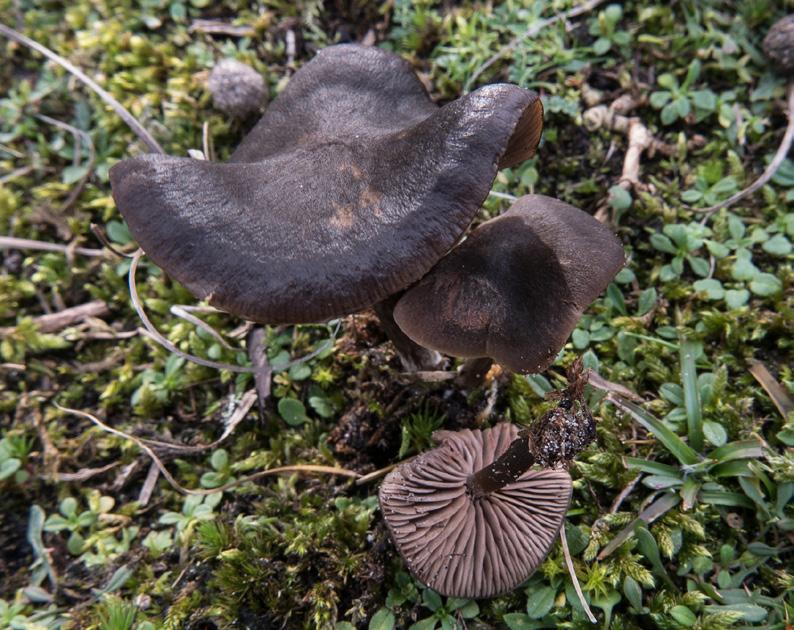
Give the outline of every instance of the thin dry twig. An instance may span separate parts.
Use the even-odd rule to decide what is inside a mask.
[[[264,417],[265,411],[265,402],[269,397],[271,392],[272,376],[272,368],[267,357],[265,339],[265,329],[261,326],[254,326],[251,330],[247,337],[247,350],[250,361],[255,368],[254,377],[260,412]]]
[[[133,254],[123,252],[114,246],[109,240],[101,227],[94,223],[90,223],[90,229],[105,248],[120,257],[125,258],[132,258]]]
[[[106,303],[102,300],[97,299],[90,302],[53,313],[39,316],[34,318],[33,322],[36,326],[38,331],[42,333],[53,333],[91,317],[100,317],[107,316],[110,312]],[[13,333],[17,327],[4,327],[0,329],[0,337],[6,336]]]
[[[564,524],[560,529],[560,536],[561,544],[567,568],[577,595],[582,606],[591,623],[597,623],[597,619],[592,612],[583,594],[577,577],[567,542]]]
[[[783,418],[787,418],[789,414],[794,412],[794,401],[782,385],[778,383],[765,365],[760,361],[753,359],[749,359],[750,366],[749,371],[767,393]]]
[[[226,35],[236,37],[253,37],[256,33],[255,29],[249,25],[236,25],[218,20],[195,19],[187,31],[190,33],[198,32],[213,35]]]
[[[243,396],[232,414],[225,423],[225,427],[223,432],[219,438],[209,444],[187,445],[164,441],[145,439],[141,440],[151,446],[167,449],[181,453],[197,453],[214,449],[229,437],[244,418],[250,410],[257,398],[256,391],[252,389],[247,391]]]
[[[603,391],[620,395],[630,400],[641,402],[643,399],[634,392],[621,384],[612,382],[606,379],[593,370],[588,370],[588,383],[592,386]]]
[[[112,463],[96,468],[84,468],[72,473],[64,473],[60,472],[56,473],[54,480],[58,482],[78,482],[85,481],[120,466],[120,462],[112,462]]]
[[[13,249],[56,252],[66,254],[67,256],[76,254],[89,257],[106,257],[107,253],[103,250],[80,247],[76,247],[72,245],[62,245],[60,244],[8,236],[0,236],[0,250]]]
[[[623,489],[616,497],[610,506],[609,513],[613,514],[617,512],[625,499],[626,499],[633,490],[642,475],[640,473],[635,476]]]
[[[468,93],[471,87],[481,74],[508,53],[512,51],[524,40],[534,37],[546,28],[559,21],[566,21],[592,11],[606,0],[589,0],[577,6],[572,8],[567,11],[531,24],[527,30],[522,34],[513,38],[510,42],[501,48],[493,55],[476,69],[464,84],[463,92]]]
[[[359,473],[347,469],[329,466],[308,464],[277,467],[249,475],[215,488],[209,489],[190,489],[181,485],[168,470],[152,448],[139,438],[109,426],[90,413],[61,406],[57,403],[52,403],[61,411],[87,419],[104,431],[133,442],[148,456],[172,488],[182,494],[189,495],[205,496],[237,487],[245,483],[251,482],[269,476],[287,473],[310,474],[323,474],[343,476],[356,479],[360,477]]]
[[[226,370],[238,373],[256,373],[258,368],[249,366],[242,366],[209,360],[183,352],[161,334],[152,323],[146,314],[141,301],[138,295],[136,281],[136,273],[140,259],[144,254],[143,249],[138,249],[132,258],[128,276],[128,280],[131,299],[134,308],[144,326],[141,332],[168,350],[184,359],[213,369]],[[325,351],[329,346],[329,342],[324,342],[315,350],[299,358],[279,366],[279,372],[310,360]],[[339,320],[334,331],[331,336],[330,344],[332,347],[341,326],[341,320]]]
[[[788,124],[782,140],[772,160],[760,177],[748,187],[719,203],[706,208],[689,208],[694,212],[711,214],[723,208],[727,208],[745,197],[751,195],[765,185],[776,173],[786,158],[794,140],[794,81],[788,85],[787,96],[787,108]]]
[[[153,152],[161,154],[166,153],[149,133],[116,99],[82,71],[66,59],[39,43],[29,38],[4,24],[0,24],[0,34],[18,43],[34,50],[61,66],[96,93],[130,128],[147,146]]]
[[[355,482],[355,485],[363,485],[372,481],[380,478],[386,475],[403,462],[398,463],[400,464],[391,464],[372,472],[359,477]]]
[[[160,475],[160,471],[154,461],[152,461],[148,472],[138,497],[138,502],[140,506],[146,506],[150,500]]]
[[[170,308],[170,312],[174,315],[183,319],[204,330],[209,334],[225,348],[233,351],[234,349],[223,337],[223,336],[205,321],[187,311],[182,305],[172,305]]]
[[[21,177],[31,172],[35,171],[35,167],[32,165],[27,165],[14,170],[7,174],[0,177],[0,184],[4,184],[18,177]]]

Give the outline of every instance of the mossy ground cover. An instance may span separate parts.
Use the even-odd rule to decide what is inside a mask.
[[[268,328],[265,347],[275,371],[271,396],[261,412],[255,404],[223,442],[203,451],[154,447],[179,485],[210,490],[268,467],[302,464],[341,466],[365,474],[430,447],[431,431],[504,420],[527,424],[544,409],[543,393],[558,385],[576,355],[603,378],[636,394],[635,403],[593,389],[590,402],[599,419],[598,438],[571,467],[575,490],[566,530],[579,582],[602,628],[783,628],[792,622],[793,573],[794,419],[783,417],[794,384],[791,240],[794,236],[794,162],[787,160],[771,183],[750,198],[712,214],[697,212],[750,184],[774,154],[785,126],[784,83],[760,53],[763,34],[792,5],[770,1],[601,4],[575,18],[556,21],[515,45],[471,81],[486,61],[529,27],[572,7],[570,2],[365,2],[154,0],[78,0],[68,3],[0,0],[0,19],[72,61],[110,91],[174,155],[201,148],[205,123],[218,160],[227,156],[251,124],[232,122],[213,109],[205,81],[215,59],[233,55],[264,74],[273,97],[301,64],[326,44],[366,39],[410,58],[436,100],[443,102],[478,84],[504,79],[543,93],[547,126],[538,158],[498,176],[495,191],[517,196],[531,191],[555,196],[610,220],[625,245],[629,263],[584,317],[555,366],[541,377],[500,375],[492,388],[468,394],[448,385],[407,379],[375,320],[366,313],[343,320],[335,339],[333,325]],[[343,476],[297,474],[268,477],[209,494],[184,496],[162,477],[151,487],[151,461],[136,443],[56,406],[84,411],[137,438],[203,446],[218,439],[253,383],[251,375],[209,369],[177,358],[142,333],[126,287],[129,259],[68,251],[0,250],[0,568],[0,628],[86,628],[469,627],[589,627],[557,546],[529,583],[503,598],[477,602],[442,598],[410,579],[387,537],[375,500],[377,482],[358,486]],[[69,74],[26,49],[3,40],[0,49],[0,235],[100,249],[90,225],[96,223],[119,250],[135,249],[109,194],[108,167],[144,149],[120,119]],[[169,310],[193,298],[143,259],[137,288],[154,324],[182,351],[233,364],[249,365],[241,322],[219,313],[198,313],[225,341]],[[639,184],[620,186],[627,136],[605,124],[591,124],[590,107],[630,95],[636,115],[665,150],[643,155]],[[65,328],[44,332],[35,317],[101,299],[108,311]],[[335,343],[304,363],[283,369],[289,360],[319,348],[332,337]],[[510,205],[496,194],[485,203],[482,220]],[[763,366],[782,389],[761,386]],[[224,22],[221,33],[198,20]],[[494,390],[493,412],[483,415]]]

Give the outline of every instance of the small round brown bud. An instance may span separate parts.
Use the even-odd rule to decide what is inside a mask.
[[[218,109],[231,116],[242,119],[258,111],[266,99],[265,83],[261,75],[251,67],[234,59],[224,59],[216,64],[209,77],[208,86],[213,98],[213,105]]]
[[[773,63],[778,70],[784,74],[794,76],[794,14],[782,18],[773,25],[768,32],[763,42],[763,49],[765,54]]]

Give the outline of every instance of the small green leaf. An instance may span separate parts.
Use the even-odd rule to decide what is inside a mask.
[[[726,246],[716,241],[709,239],[707,239],[704,241],[708,250],[715,258],[720,259],[727,257],[730,253],[730,249]]]
[[[657,302],[658,298],[656,290],[653,286],[642,291],[638,299],[637,316],[641,316],[646,314],[654,307]]]
[[[663,565],[657,543],[653,536],[645,526],[641,524],[637,524],[634,528],[634,532],[637,539],[640,552],[650,561],[654,569],[658,574],[666,576],[666,571]]]
[[[694,203],[698,201],[703,198],[703,193],[695,189],[688,189],[682,193],[681,197],[684,202],[688,204]]]
[[[21,460],[14,458],[10,458],[12,459],[7,459],[0,463],[0,481],[12,476],[20,469],[21,465]]]
[[[710,90],[698,90],[690,93],[690,96],[695,107],[699,109],[711,112],[715,111],[717,106],[717,99],[715,94]]]
[[[705,421],[703,424],[703,432],[705,437],[708,442],[717,447],[722,446],[727,442],[727,433],[722,425],[713,421]]]
[[[739,249],[736,254],[736,259],[731,268],[731,274],[734,279],[740,281],[745,281],[752,280],[759,272],[759,271],[752,261],[750,252],[745,249]]]
[[[682,485],[684,480],[679,477],[655,475],[651,475],[643,479],[643,485],[654,490],[659,490]]]
[[[423,602],[424,606],[432,611],[435,611],[441,608],[443,604],[441,597],[437,592],[429,588],[425,588],[423,591]]]
[[[530,619],[528,615],[521,613],[509,613],[504,615],[502,619],[509,630],[534,630],[539,627],[540,627],[538,623]]]
[[[620,186],[614,186],[609,189],[609,204],[616,210],[626,210],[631,207],[632,197],[629,191]]]
[[[588,347],[590,340],[590,334],[586,331],[578,328],[573,331],[571,338],[573,344],[576,349],[582,350]]]
[[[121,245],[125,245],[132,241],[132,237],[126,224],[118,221],[113,220],[106,223],[106,231],[109,239],[112,241]]]
[[[633,578],[629,576],[625,576],[623,584],[623,592],[630,605],[637,611],[641,611],[643,607],[642,602],[642,589],[637,581]]]
[[[303,403],[296,399],[292,398],[282,398],[278,404],[278,411],[284,421],[291,426],[300,426],[308,420]]]
[[[686,258],[690,266],[695,274],[704,278],[709,275],[709,264],[707,260],[701,257],[688,255]]]
[[[629,414],[656,437],[682,464],[692,465],[700,462],[700,456],[688,445],[662,422],[651,414],[632,402],[621,398],[616,398],[611,401],[618,407]]]
[[[728,226],[729,232],[732,238],[737,241],[742,239],[744,236],[746,231],[746,227],[739,217],[731,213],[728,218]]]
[[[750,283],[750,289],[754,294],[765,297],[774,295],[782,291],[782,283],[777,277],[769,273],[758,273]]]
[[[725,292],[725,301],[727,306],[731,309],[737,309],[742,307],[747,304],[751,293],[745,289],[734,290],[732,289]]]
[[[783,257],[789,255],[792,250],[791,242],[783,234],[777,234],[762,244],[762,249],[771,255]]]
[[[679,111],[675,101],[673,101],[664,106],[661,112],[661,120],[662,124],[667,125],[671,124],[677,120],[679,116]]]
[[[651,235],[650,240],[653,247],[658,250],[670,254],[674,255],[678,252],[670,238],[662,234],[656,233]]]
[[[527,602],[527,615],[532,619],[540,619],[547,615],[553,606],[556,594],[556,590],[550,587],[543,587],[529,594]]]
[[[693,627],[697,621],[697,617],[687,606],[677,605],[668,611],[675,621],[686,627]]]
[[[213,452],[210,461],[211,465],[215,471],[219,471],[227,467],[228,463],[228,455],[225,449],[220,448]]]
[[[604,37],[600,37],[594,42],[593,46],[593,50],[596,55],[602,55],[609,51],[611,47],[611,43],[610,40]]]
[[[381,608],[373,615],[368,626],[369,630],[392,630],[395,626],[395,618],[393,612],[386,608]]]
[[[711,300],[719,300],[723,298],[725,294],[725,291],[720,281],[712,278],[708,279],[702,279],[693,283],[693,288],[700,293],[704,293],[707,298]]]

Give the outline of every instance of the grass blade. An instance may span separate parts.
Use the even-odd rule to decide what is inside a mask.
[[[684,465],[695,465],[701,460],[700,455],[671,430],[660,420],[634,403],[616,396],[609,395],[608,400],[620,409],[628,413],[638,422],[650,432]]]
[[[600,552],[597,556],[598,560],[602,560],[611,554],[635,533],[635,526],[640,523],[650,524],[662,516],[680,503],[681,497],[676,493],[665,493],[647,507],[630,523],[613,538]]]
[[[684,394],[687,422],[689,443],[692,448],[699,452],[703,450],[703,431],[702,410],[695,363],[695,358],[698,347],[696,343],[682,339],[679,350],[681,366],[681,378]]]

